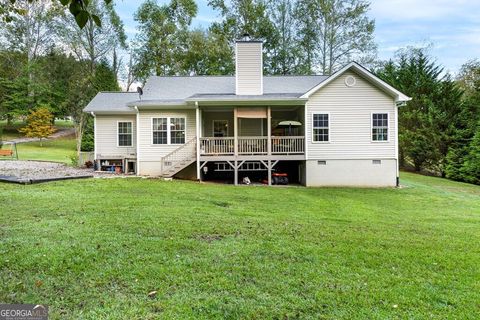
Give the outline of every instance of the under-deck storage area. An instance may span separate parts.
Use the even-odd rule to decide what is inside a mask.
[[[272,184],[299,184],[302,182],[301,175],[301,168],[303,164],[303,161],[279,161],[272,167]],[[234,163],[225,161],[212,161],[203,165],[201,172],[202,180],[207,181],[230,184],[234,184]],[[268,170],[266,161],[245,161],[238,164],[238,184],[248,184],[246,179],[247,177],[251,184],[268,184]]]

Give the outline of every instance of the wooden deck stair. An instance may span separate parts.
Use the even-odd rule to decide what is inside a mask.
[[[162,176],[165,178],[170,178],[188,166],[196,161],[196,137],[188,141],[186,144],[185,144],[176,149],[161,159],[162,169]]]

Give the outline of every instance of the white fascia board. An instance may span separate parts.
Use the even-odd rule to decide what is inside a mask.
[[[301,96],[301,98],[309,98],[312,94],[316,92],[320,89],[336,79],[341,75],[350,69],[354,70],[380,87],[389,92],[393,94],[396,102],[409,101],[412,99],[394,88],[373,74],[365,68],[355,62],[351,62],[340,70],[336,72],[324,81],[319,84],[308,91],[308,92]]]

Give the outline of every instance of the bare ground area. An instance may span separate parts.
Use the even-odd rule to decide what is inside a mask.
[[[14,177],[21,180],[36,179],[53,179],[71,177],[94,176],[94,172],[92,169],[78,168],[71,167],[61,163],[34,161],[12,161],[6,160],[4,161],[0,161],[0,176],[5,177]]]

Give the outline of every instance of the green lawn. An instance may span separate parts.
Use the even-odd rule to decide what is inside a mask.
[[[7,126],[6,120],[0,120],[0,131],[2,131],[2,139],[6,141],[23,137],[24,135],[17,130],[21,128],[26,124],[22,121],[18,120],[13,121],[11,125]],[[55,120],[55,127],[58,131],[60,129],[73,128],[73,122],[66,120]]]
[[[76,153],[76,142],[75,137],[71,137],[67,138],[63,138],[54,140],[49,140],[43,141],[43,146],[40,146],[40,142],[36,142],[24,143],[17,144],[17,148],[19,160],[37,160],[48,161],[61,162],[69,164],[72,163],[70,157]]]
[[[407,187],[400,189],[242,187],[140,179],[96,179],[68,181],[26,186],[0,184],[0,303],[41,303],[50,305],[51,319],[369,319],[479,319],[480,312],[480,187],[446,180],[403,173],[401,181]],[[150,291],[157,291],[156,295],[148,297]]]

